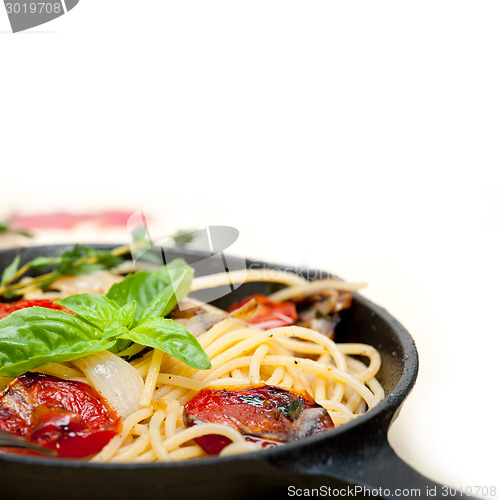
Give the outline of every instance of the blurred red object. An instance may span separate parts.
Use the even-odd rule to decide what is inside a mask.
[[[101,228],[116,227],[125,227],[132,212],[124,211],[105,211],[92,214],[74,214],[65,212],[51,213],[32,215],[23,215],[13,216],[10,220],[10,224],[14,227],[28,231],[48,229],[72,229],[78,225],[84,223],[88,223],[93,224]]]

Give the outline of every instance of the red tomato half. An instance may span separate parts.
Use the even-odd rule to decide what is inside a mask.
[[[0,303],[0,319],[9,316],[13,312],[22,309],[36,306],[41,307],[64,311],[70,314],[74,314],[72,312],[63,307],[59,305],[51,299],[46,299],[28,300],[25,299],[10,303]]]
[[[115,412],[94,388],[83,382],[64,380],[44,374],[28,372],[14,380],[0,396],[0,429],[22,436],[32,442],[56,451],[60,457],[81,458],[98,452],[117,434],[121,431],[121,421]]]
[[[229,312],[235,311],[254,298],[257,304],[256,312],[250,317],[246,319],[247,322],[263,330],[280,327],[293,325],[296,321],[298,317],[295,304],[292,302],[274,302],[262,295],[254,295],[246,298],[240,302],[230,307]]]
[[[325,409],[316,403],[306,394],[287,390],[274,386],[261,385],[256,387],[232,391],[226,390],[203,389],[186,404],[184,410],[184,421],[187,426],[206,423],[217,423],[224,424],[236,429],[246,436],[246,440],[258,443],[263,447],[274,446],[313,435],[334,427],[332,420]],[[217,454],[232,441],[221,435],[210,434],[194,439],[210,455]]]

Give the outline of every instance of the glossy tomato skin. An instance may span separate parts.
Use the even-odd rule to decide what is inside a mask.
[[[42,446],[56,451],[59,457],[82,458],[98,452],[117,434],[121,431],[122,423],[116,413],[94,388],[83,382],[64,380],[44,374],[28,372],[14,380],[0,396],[0,429],[22,436],[29,440]]]
[[[287,390],[276,386],[260,385],[250,388],[235,390],[203,389],[186,404],[184,410],[184,421],[187,426],[209,423],[224,424],[236,429],[245,435],[247,441],[255,442],[263,447],[271,447],[322,432],[335,427],[326,410],[317,404],[305,393]],[[216,455],[231,442],[227,437],[212,434],[199,437],[194,440],[210,455]]]
[[[73,315],[73,313],[65,308],[59,305],[51,299],[39,299],[31,300],[23,299],[18,301],[10,303],[0,303],[0,319],[9,316],[13,312],[21,309],[38,306],[57,310],[61,310]]]
[[[262,330],[266,330],[274,328],[293,325],[298,318],[294,302],[276,302],[272,301],[267,297],[263,295],[252,295],[244,299],[238,303],[230,307],[229,312],[235,311],[254,298],[257,304],[257,308],[255,312],[251,317],[246,319],[247,322]]]

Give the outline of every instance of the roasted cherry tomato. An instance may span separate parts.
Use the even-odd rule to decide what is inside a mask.
[[[246,298],[240,302],[230,307],[229,312],[233,312],[241,307],[251,300],[255,300],[257,305],[255,312],[249,317],[244,319],[249,323],[260,329],[265,330],[273,328],[293,325],[296,321],[298,317],[295,304],[292,302],[274,302],[262,295],[254,295]]]
[[[223,390],[203,389],[186,404],[184,410],[184,421],[187,426],[206,423],[218,423],[225,424],[240,431],[248,441],[258,442],[263,447],[274,446],[313,435],[335,427],[326,409],[315,403],[307,394],[287,390],[273,386],[262,385],[255,387],[231,391]],[[194,439],[209,455],[216,455],[231,442],[227,437],[211,434]]]
[[[116,413],[94,388],[83,382],[66,380],[43,374],[28,372],[14,380],[0,396],[0,429],[22,436],[32,442],[56,451],[60,457],[82,458],[98,452],[117,434],[121,431],[122,423]]]
[[[28,300],[24,299],[15,302],[9,303],[0,303],[0,319],[9,316],[13,312],[22,309],[36,306],[65,311],[66,312],[72,314],[72,312],[63,307],[59,305],[51,299],[46,299]]]

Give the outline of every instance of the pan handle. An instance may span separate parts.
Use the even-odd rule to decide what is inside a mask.
[[[348,458],[341,461],[341,466],[338,471],[341,476],[353,484],[369,490],[375,490],[380,498],[388,499],[403,498],[442,498],[450,495],[447,487],[435,482],[421,474],[398,457],[388,442],[387,436],[377,436],[376,442],[357,447],[355,453],[351,453]]]
[[[387,430],[369,425],[354,430],[359,432],[345,432],[323,442],[295,450],[289,455],[278,459],[274,464],[293,473],[307,476],[316,476],[312,484],[337,490],[339,496],[350,496],[358,498],[369,498],[374,496],[387,500],[406,498],[442,499],[460,497],[475,499],[453,488],[438,483],[424,476],[400,459],[391,447],[387,439]]]

